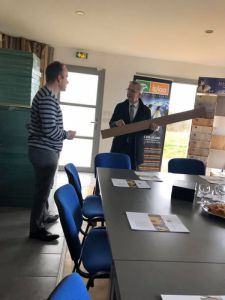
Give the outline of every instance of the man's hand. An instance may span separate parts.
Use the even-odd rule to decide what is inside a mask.
[[[76,131],[69,130],[68,132],[67,130],[67,139],[70,140],[74,139],[76,135]]]
[[[121,127],[125,125],[124,121],[123,120],[119,120],[115,122],[116,127]]]
[[[154,131],[158,129],[159,126],[155,123],[151,123],[149,127],[149,129]]]

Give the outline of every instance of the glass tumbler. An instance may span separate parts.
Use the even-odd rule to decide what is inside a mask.
[[[207,205],[209,201],[208,200],[206,197],[209,193],[210,195],[211,189],[211,188],[210,184],[204,184],[200,183],[198,186],[198,194],[200,198],[200,204],[205,205],[206,203]]]

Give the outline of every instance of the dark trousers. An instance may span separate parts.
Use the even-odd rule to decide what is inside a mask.
[[[58,152],[41,149],[33,147],[29,147],[29,158],[33,166],[34,171],[35,175],[35,187],[33,203],[31,211],[30,222],[30,232],[34,233],[35,232],[43,228],[44,228],[44,222],[48,217],[49,213],[48,212],[48,199],[54,180],[54,176],[57,168],[59,156]]]

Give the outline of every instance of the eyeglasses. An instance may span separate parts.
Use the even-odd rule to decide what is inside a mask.
[[[140,93],[140,91],[138,90],[127,88],[126,90],[132,93]]]

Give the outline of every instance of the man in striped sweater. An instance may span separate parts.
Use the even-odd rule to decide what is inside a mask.
[[[30,238],[46,241],[51,241],[57,239],[59,235],[51,233],[45,229],[46,224],[55,222],[58,218],[58,215],[50,215],[48,211],[48,199],[53,182],[58,163],[59,155],[63,145],[63,140],[66,139],[72,140],[75,136],[76,132],[71,130],[67,131],[63,130],[63,123],[62,114],[57,96],[61,91],[65,91],[68,83],[68,72],[65,65],[59,62],[52,62],[46,69],[46,85],[39,89],[32,102],[31,115],[30,122],[28,130],[29,134],[28,139],[29,153],[29,157],[34,169],[35,177],[35,190],[30,220]]]

